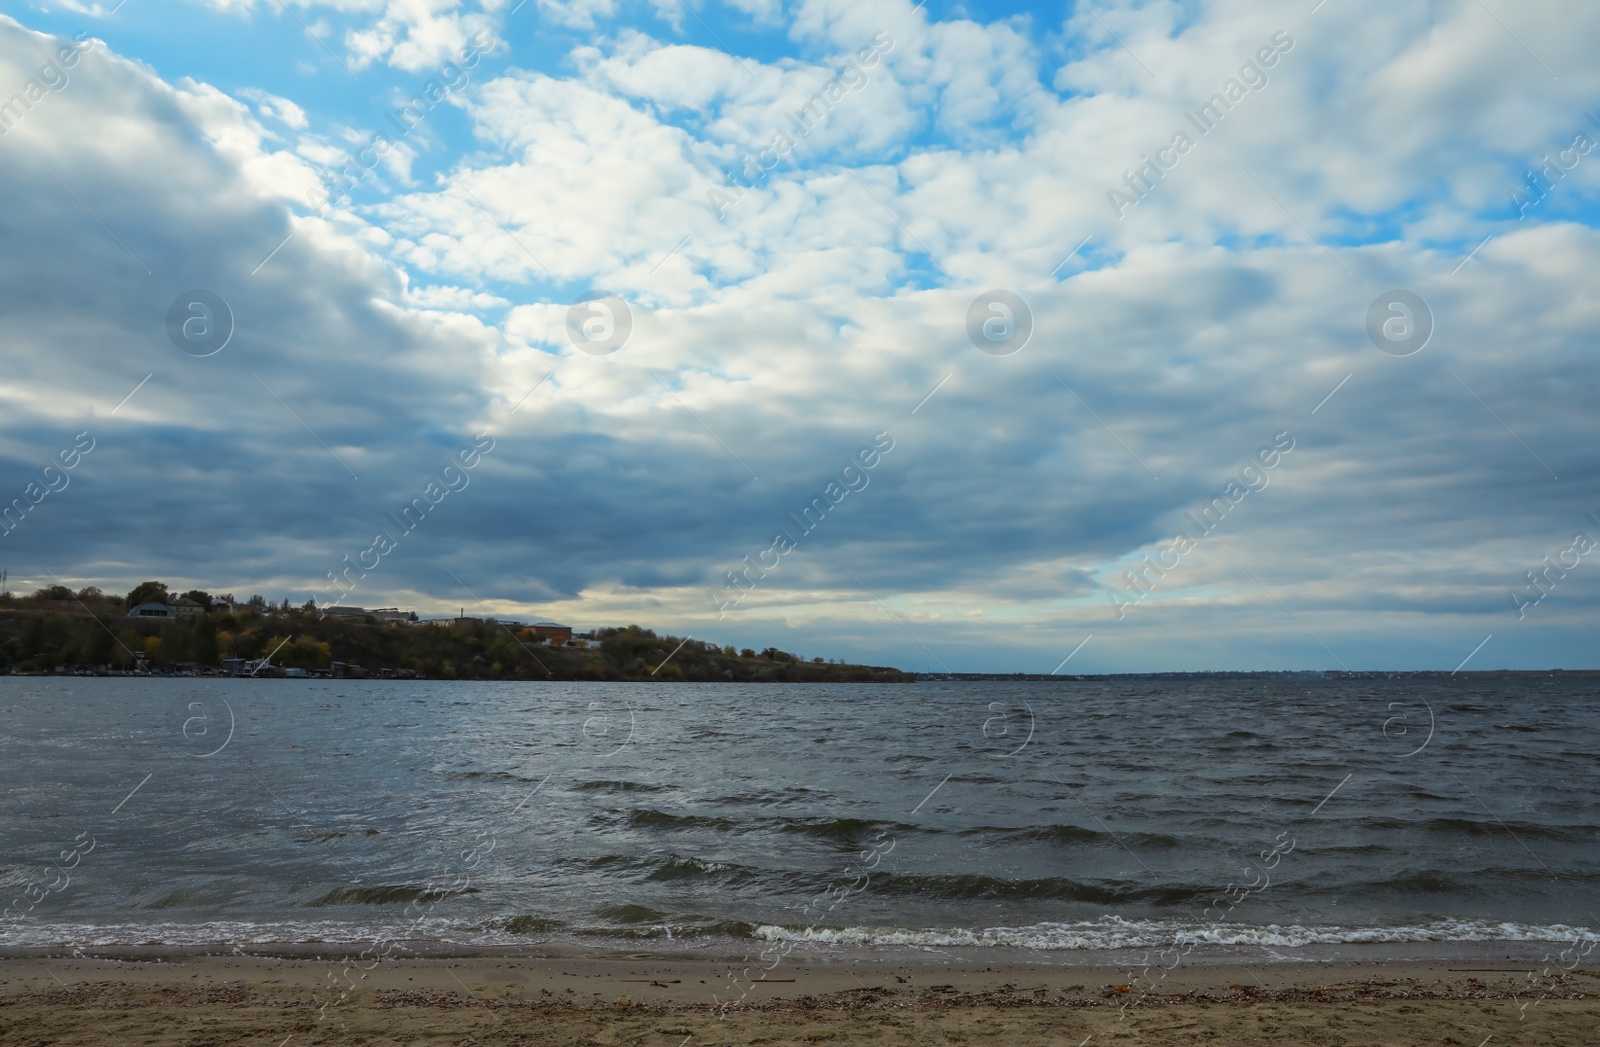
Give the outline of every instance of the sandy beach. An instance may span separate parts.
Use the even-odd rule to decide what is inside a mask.
[[[1600,973],[1581,968],[1541,978],[1538,964],[1467,961],[1180,965],[1151,989],[1134,968],[1015,963],[928,963],[894,959],[847,962],[809,957],[767,971],[712,959],[668,956],[482,956],[385,960],[370,969],[317,957],[202,956],[170,953],[133,959],[30,956],[0,960],[0,1044],[211,1044],[356,1043],[633,1044],[637,1045],[866,1043],[881,1044],[989,1043],[1011,1045],[1149,1044],[1482,1045],[1591,1045],[1600,1032]]]

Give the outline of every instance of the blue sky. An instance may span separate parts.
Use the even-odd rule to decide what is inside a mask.
[[[0,539],[15,590],[64,581],[126,588],[147,577],[239,595],[331,599],[330,572],[364,566],[345,603],[559,619],[583,628],[633,621],[710,640],[935,670],[1104,672],[1197,669],[1594,667],[1600,584],[1594,361],[1600,71],[1587,54],[1600,14],[1584,4],[1162,3],[1067,5],[571,0],[127,0],[122,5],[37,0],[0,18],[0,153],[7,380],[0,388],[0,497],[30,506]],[[182,326],[196,289],[218,296],[231,315]],[[416,497],[429,509],[408,531],[395,520]],[[427,111],[397,125],[392,114],[432,92]],[[346,194],[336,172],[371,161]]]

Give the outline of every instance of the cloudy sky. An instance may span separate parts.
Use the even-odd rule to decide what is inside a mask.
[[[1049,5],[889,0],[32,0],[0,16],[0,308],[4,315],[0,499],[21,499],[0,548],[14,591],[63,581],[122,589],[148,577],[243,596],[333,600],[332,571],[355,581],[345,603],[653,627],[716,641],[929,670],[1107,672],[1180,669],[1596,667],[1600,593],[1594,345],[1600,326],[1600,151],[1600,9],[1589,3],[1196,0]]]

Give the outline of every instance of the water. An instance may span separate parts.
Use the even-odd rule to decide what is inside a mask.
[[[954,682],[902,686],[674,685],[1,678],[0,947],[370,941],[377,938],[487,944],[800,939],[872,947],[995,946],[1064,951],[1162,945],[1177,937],[1280,949],[1315,944],[1582,940],[1594,934],[1600,830],[1593,784],[1600,760],[1595,681],[1530,674],[1522,676],[1351,680],[1309,676],[1032,683]]]

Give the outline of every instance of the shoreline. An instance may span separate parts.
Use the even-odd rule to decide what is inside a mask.
[[[420,1043],[667,1044],[867,1042],[886,1045],[984,1040],[1007,1044],[1083,1044],[1132,1038],[1142,1046],[1191,1043],[1476,1044],[1492,1041],[1588,1045],[1600,1016],[1600,971],[1581,967],[1546,978],[1512,963],[1433,961],[1179,964],[1158,982],[1143,985],[1130,967],[1003,962],[907,962],[906,958],[797,957],[768,972],[711,958],[612,955],[386,959],[365,970],[326,961],[238,956],[149,957],[141,959],[0,958],[0,1040],[25,1029],[37,1042],[187,1044],[203,1042],[330,1043],[356,1036]]]
[[[288,957],[215,954],[210,955],[121,957],[0,957],[0,998],[56,982],[66,983],[152,985],[179,979],[229,985],[258,983],[309,988],[344,986],[347,993],[445,985],[469,974],[485,985],[496,979],[529,986],[525,995],[587,987],[585,995],[618,996],[671,1007],[715,1006],[728,1000],[728,985],[759,987],[759,1002],[776,1002],[858,989],[950,992],[972,996],[1011,991],[1025,980],[1030,992],[1039,986],[1073,1006],[1099,999],[1169,1002],[1185,993],[1243,991],[1263,997],[1302,991],[1366,988],[1442,998],[1547,995],[1554,998],[1593,999],[1600,1008],[1600,966],[1578,964],[1569,971],[1553,965],[1489,959],[1328,961],[1311,963],[1260,963],[1238,958],[1196,964],[1184,961],[1164,973],[1155,966],[1142,979],[1139,964],[1054,964],[1018,959],[918,961],[907,957],[807,957],[772,967],[724,958],[631,954],[444,957],[393,957],[357,962],[356,954]]]
[[[893,968],[959,971],[1020,968],[1043,971],[1147,971],[1153,981],[1165,966],[1199,971],[1244,968],[1291,971],[1319,971],[1390,966],[1441,971],[1498,966],[1519,971],[1584,969],[1573,961],[1587,956],[1576,942],[1549,940],[1441,941],[1317,944],[1290,947],[1267,945],[1200,945],[1177,955],[1174,942],[1137,947],[1082,949],[1034,949],[1011,946],[843,945],[829,943],[722,938],[603,940],[554,939],[524,944],[473,944],[434,940],[407,940],[381,935],[350,941],[101,944],[0,945],[0,967],[33,962],[73,961],[133,965],[232,962],[366,966],[400,963],[628,964],[649,963],[764,969],[775,972],[791,968],[874,970]]]

